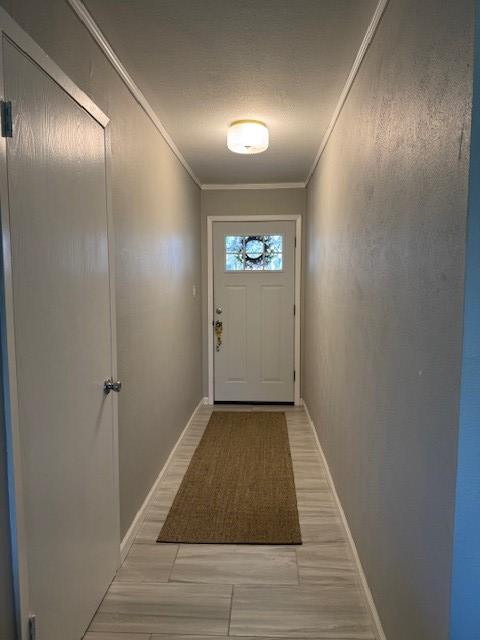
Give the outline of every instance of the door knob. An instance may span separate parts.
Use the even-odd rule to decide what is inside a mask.
[[[104,381],[104,392],[108,395],[111,391],[120,392],[122,385],[121,381],[114,381],[113,378],[110,378]]]
[[[217,308],[216,306],[216,313],[217,315],[221,315],[223,311],[222,307],[218,306]]]

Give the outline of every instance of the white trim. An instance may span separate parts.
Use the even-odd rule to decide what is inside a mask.
[[[341,518],[345,531],[360,578],[368,608],[370,612],[375,629],[377,640],[387,640],[374,600],[367,581],[350,527],[337,492],[331,472],[317,433],[306,403],[302,398],[302,403],[309,423],[326,470],[327,480],[334,496],[335,501],[340,513]]]
[[[320,144],[319,149],[304,182],[279,183],[225,184],[202,184],[178,148],[165,127],[158,117],[145,96],[126,69],[91,14],[81,0],[68,0],[69,4],[90,33],[121,78],[135,99],[158,130],[179,161],[195,182],[202,190],[283,189],[306,188],[314,172],[322,154],[334,129],[364,58],[387,6],[389,0],[379,0],[371,21],[367,29],[328,126]]]
[[[201,186],[202,190],[258,190],[295,189],[300,188],[304,189],[306,185],[305,182],[293,182],[289,183],[255,183],[247,184],[243,183],[235,184],[202,184]]]
[[[217,215],[207,216],[207,221],[216,222],[235,222],[264,221],[268,222],[273,221],[297,221],[297,219],[302,218],[301,214],[283,215],[265,215],[257,214],[255,215]]]
[[[360,67],[379,24],[389,0],[379,0],[371,21],[367,29],[331,119],[306,179],[304,182],[279,183],[225,184],[202,184],[187,161],[178,148],[172,138],[143,93],[133,79],[115,52],[91,14],[81,0],[68,0],[69,4],[90,33],[121,78],[135,99],[160,133],[179,161],[197,185],[203,190],[280,189],[306,188],[312,176],[337,122]]]
[[[341,94],[328,127],[324,135],[305,182],[305,186],[307,186],[314,172],[338,120],[343,107],[371,42],[387,6],[389,0],[379,0],[371,21],[368,27],[355,59],[352,67]]]
[[[299,406],[301,403],[300,391],[301,375],[301,294],[302,278],[302,218],[299,214],[296,219],[296,224],[295,235],[296,239],[295,254],[295,308],[294,331],[294,357],[295,371],[294,394],[294,399],[295,405]]]
[[[121,78],[132,95],[150,119],[172,151],[193,180],[198,186],[202,185],[190,166],[176,145],[163,124],[158,117],[145,96],[126,69],[91,14],[81,0],[68,0],[68,2],[81,21],[85,26]]]
[[[123,539],[120,546],[120,550],[121,562],[123,563],[133,543],[139,529],[143,521],[147,511],[151,504],[160,482],[164,476],[171,461],[182,440],[189,428],[200,407],[207,404],[208,399],[204,396],[195,408],[186,425],[182,431],[176,443],[170,453],[164,465],[160,471],[155,481],[147,495],[142,505],[138,511]]]
[[[6,139],[0,136],[0,179],[2,240],[3,270],[1,277],[1,342],[2,380],[4,400],[3,417],[6,434],[7,474],[13,587],[16,624],[19,638],[27,638],[27,614],[30,608],[28,584],[27,543],[23,482],[21,441],[18,420],[18,405],[13,302],[13,293],[11,259],[10,220],[8,196],[8,183],[6,153]],[[0,72],[0,97],[4,99],[4,75]],[[3,69],[3,46],[0,46],[0,68]]]
[[[7,460],[13,575],[16,617],[19,639],[28,638],[28,617],[30,610],[27,552],[28,547],[23,490],[22,455],[20,433],[18,421],[18,401],[16,371],[15,336],[10,235],[10,219],[6,151],[6,138],[0,138],[0,174],[1,212],[3,268],[0,303],[4,311],[1,329],[1,342],[4,395],[4,415],[7,443]],[[61,69],[11,17],[4,9],[0,7],[0,37],[5,37],[49,75],[60,87],[105,130],[106,183],[110,183],[110,152],[109,119],[83,91],[79,89]],[[112,366],[116,367],[115,344],[115,311],[114,284],[112,280],[110,305],[112,328]],[[110,194],[107,186],[107,213],[109,252],[113,241],[112,230],[112,218]],[[118,452],[118,433],[114,424],[112,444],[114,455]],[[0,98],[6,100],[3,72],[0,72]],[[0,46],[0,69],[3,69],[3,47]],[[114,483],[118,485],[118,471],[114,469]],[[113,417],[114,423],[117,415],[115,404]]]
[[[7,470],[12,571],[16,625],[19,638],[27,638],[27,617],[30,607],[27,555],[28,546],[26,525],[22,467],[23,459],[19,426],[15,341],[15,329],[13,303],[9,197],[6,142],[6,138],[0,137],[0,186],[3,270],[1,277],[2,300],[1,327],[1,344],[2,378],[4,401],[3,417],[6,435]],[[31,42],[4,10],[0,8],[0,96],[2,100],[6,99],[4,81],[3,40],[4,34],[15,42],[24,41],[31,52]]]
[[[49,76],[102,126],[106,127],[109,122],[109,117],[105,115],[91,99],[79,88],[70,79],[62,70],[39,46],[13,19],[4,9],[0,7],[0,31],[44,70]]]
[[[302,215],[259,215],[207,216],[207,330],[208,372],[208,404],[212,405],[214,401],[214,356],[213,323],[214,319],[213,310],[214,287],[213,268],[213,222],[253,222],[294,221],[296,225],[296,235],[297,241],[295,251],[295,299],[296,311],[294,329],[294,357],[296,377],[294,384],[294,402],[297,406],[301,404],[300,390],[301,386],[301,297],[302,275]]]
[[[209,215],[207,218],[207,342],[208,364],[208,404],[212,405],[214,401],[214,339],[213,324],[214,320],[213,311],[214,298],[213,285],[213,221]]]

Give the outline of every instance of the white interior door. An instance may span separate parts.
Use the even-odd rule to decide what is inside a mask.
[[[294,402],[294,321],[295,283],[295,221],[252,222],[213,222],[214,303],[214,351],[214,398],[216,402]]]
[[[112,339],[106,197],[105,130],[26,55],[4,38],[2,48],[6,99],[12,102],[13,138],[7,138],[7,156],[14,325],[17,375],[18,421],[21,443],[27,553],[29,608],[36,617],[36,640],[80,640],[117,568],[119,550],[118,493],[116,486],[115,410],[113,394],[105,395],[102,382],[112,374]]]

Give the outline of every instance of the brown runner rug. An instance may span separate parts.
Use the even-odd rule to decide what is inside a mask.
[[[244,544],[267,544],[278,545],[301,544],[301,538],[293,472],[285,414],[281,412],[213,412],[202,438],[194,454],[157,541],[181,543]]]

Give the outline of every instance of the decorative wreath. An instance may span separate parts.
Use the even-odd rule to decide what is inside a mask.
[[[272,252],[272,242],[269,236],[249,235],[251,236],[245,236],[244,242],[245,260],[246,264],[256,265],[262,263],[266,265],[270,263],[274,256]],[[248,250],[248,244],[255,242],[261,243],[262,251],[255,250],[250,254]]]

